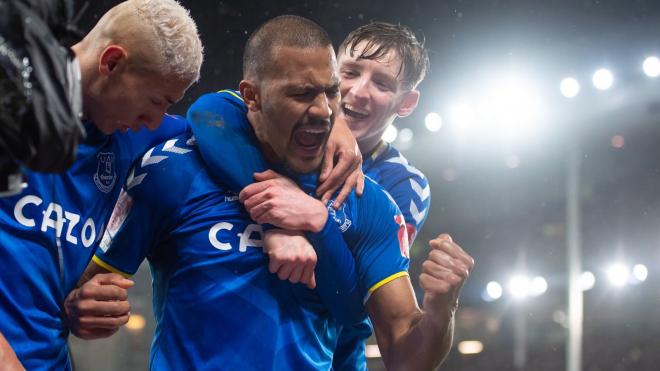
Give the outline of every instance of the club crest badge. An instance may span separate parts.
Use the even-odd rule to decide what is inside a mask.
[[[93,177],[93,179],[97,187],[101,192],[108,193],[113,189],[117,179],[114,163],[114,153],[110,152],[102,152],[97,155],[98,164],[97,162],[97,170]]]
[[[330,217],[332,217],[334,221],[339,227],[341,232],[344,233],[351,226],[352,222],[346,214],[346,203],[342,204],[339,210],[335,210],[332,206],[335,200],[330,200],[328,203],[327,208],[329,212]]]

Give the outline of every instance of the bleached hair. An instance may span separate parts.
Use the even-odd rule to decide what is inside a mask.
[[[166,76],[176,76],[191,82],[198,80],[203,59],[203,48],[196,25],[189,12],[177,0],[127,0],[135,7],[138,16],[145,26],[150,27],[155,34],[154,45],[156,53],[160,54],[160,71]]]

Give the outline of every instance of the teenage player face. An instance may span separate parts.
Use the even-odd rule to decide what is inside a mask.
[[[380,138],[387,127],[394,119],[399,111],[406,93],[399,76],[401,60],[397,53],[391,50],[381,58],[376,60],[368,59],[358,59],[366,43],[357,44],[352,57],[348,51],[340,50],[339,65],[341,81],[340,89],[342,98],[341,107],[348,125],[359,142],[375,138]]]
[[[321,163],[326,142],[333,124],[335,115],[339,108],[339,81],[335,56],[331,47],[323,48],[308,48],[282,47],[274,52],[275,63],[268,76],[261,85],[262,93],[261,111],[268,142],[279,159],[283,161],[292,170],[302,173],[308,173],[317,169]]]
[[[124,70],[108,77],[109,81],[100,95],[101,99],[89,113],[90,118],[103,133],[110,134],[117,130],[124,132],[128,130],[137,131],[144,125],[151,130],[157,129],[168,107],[181,99],[190,84],[186,81],[164,77],[157,73],[147,73],[129,70]]]

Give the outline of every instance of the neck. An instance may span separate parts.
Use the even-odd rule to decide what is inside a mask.
[[[262,153],[268,162],[272,164],[277,164],[281,163],[281,159],[277,155],[268,142],[267,136],[265,130],[263,122],[260,115],[252,111],[248,111],[247,115],[248,121],[253,129],[256,137],[259,142]]]
[[[358,146],[362,155],[366,156],[370,154],[379,146],[382,141],[381,137],[383,136],[381,135],[377,135],[379,136],[375,136],[359,141],[358,142]]]

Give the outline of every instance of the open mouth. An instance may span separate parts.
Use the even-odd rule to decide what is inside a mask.
[[[327,136],[328,130],[324,128],[302,128],[297,130],[294,134],[293,138],[296,144],[301,147],[307,150],[313,150],[321,146],[324,142]]]
[[[343,103],[342,106],[343,113],[347,116],[357,119],[366,119],[369,115],[369,113],[363,110],[361,110],[348,103]]]

